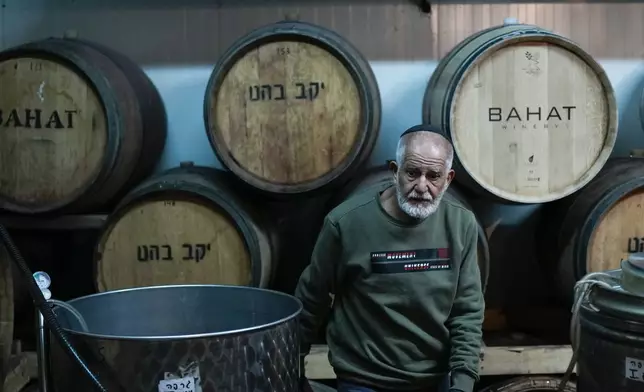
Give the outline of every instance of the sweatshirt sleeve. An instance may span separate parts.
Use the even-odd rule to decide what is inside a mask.
[[[299,317],[300,325],[300,350],[302,354],[307,354],[324,315],[328,312],[331,301],[329,294],[335,292],[334,288],[338,269],[338,263],[341,254],[340,237],[338,227],[326,217],[312,254],[310,265],[306,267],[299,279],[294,295],[303,303],[303,309]]]
[[[457,290],[452,309],[446,325],[450,332],[451,353],[449,364],[451,375],[451,391],[473,392],[474,383],[479,380],[478,374],[480,362],[480,352],[482,336],[482,326],[484,314],[484,302],[477,259],[478,224],[472,214],[471,219],[467,229],[464,241],[463,259],[460,268]]]

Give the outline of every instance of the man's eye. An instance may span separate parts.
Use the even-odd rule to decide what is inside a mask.
[[[407,171],[407,175],[411,177],[414,177],[416,174],[416,172],[414,171]]]

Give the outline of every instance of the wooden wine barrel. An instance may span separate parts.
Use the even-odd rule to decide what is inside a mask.
[[[368,158],[378,137],[381,113],[380,95],[375,77],[368,63],[352,45],[334,32],[312,24],[301,22],[280,22],[259,28],[238,40],[219,60],[210,78],[206,91],[204,115],[210,142],[222,163],[246,183],[270,194],[300,194],[338,185],[350,177]]]
[[[27,214],[61,212],[83,212],[102,207],[120,197],[132,186],[151,173],[161,154],[166,140],[166,118],[164,106],[157,91],[142,70],[123,55],[101,45],[80,40],[51,38],[11,48],[0,53],[0,83],[2,90],[0,97],[0,209]]]
[[[266,230],[261,216],[253,212],[229,184],[233,177],[229,173],[203,167],[198,167],[188,164],[167,171],[147,180],[128,194],[110,217],[98,240],[96,256],[96,283],[99,291],[145,286],[188,283],[193,284],[224,284],[266,287],[271,280],[274,243],[271,233]]]
[[[557,391],[562,380],[561,378],[548,376],[529,376],[527,377],[519,377],[506,380],[488,387],[481,390],[481,392],[542,392]],[[565,386],[562,392],[577,392],[576,384],[573,381],[568,381]]]
[[[360,176],[358,180],[353,181],[343,188],[336,198],[334,198],[333,204],[337,205],[348,198],[356,196],[365,192],[370,192],[375,193],[385,189],[393,185],[393,176],[387,165],[370,169]],[[480,271],[482,288],[485,293],[489,275],[490,263],[490,259],[488,239],[485,230],[479,221],[478,230],[478,251],[477,258]],[[468,210],[473,211],[471,207],[463,196],[452,183],[449,187],[443,199],[458,203]]]
[[[541,248],[549,251],[542,254],[554,268],[552,272],[563,297],[571,302],[575,283],[588,273],[620,268],[621,262],[631,253],[644,251],[644,158],[619,158],[609,160],[598,176],[580,191],[552,205],[543,211],[542,242]]]
[[[475,191],[499,200],[521,203],[544,203],[562,198],[580,189],[596,175],[610,156],[617,136],[617,107],[613,88],[601,65],[570,40],[536,26],[513,24],[483,30],[462,42],[440,62],[427,87],[423,104],[423,121],[442,127],[454,145],[456,180]]]

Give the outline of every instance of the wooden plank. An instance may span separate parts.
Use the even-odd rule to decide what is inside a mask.
[[[554,374],[564,374],[572,356],[572,348],[567,345],[549,345],[547,346],[521,346],[511,347],[507,346],[489,347],[482,348],[480,374],[481,376],[502,375]],[[328,347],[324,345],[314,345],[305,360],[305,366],[306,376],[311,379],[336,379],[335,373],[328,360]]]

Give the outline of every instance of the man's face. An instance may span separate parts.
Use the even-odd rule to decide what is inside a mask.
[[[409,216],[418,219],[425,219],[435,212],[454,175],[453,170],[447,168],[447,150],[440,144],[424,140],[417,143],[411,142],[402,161],[402,166],[396,169],[396,190],[399,207]]]

